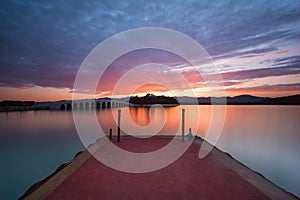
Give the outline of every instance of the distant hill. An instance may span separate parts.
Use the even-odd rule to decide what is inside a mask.
[[[179,103],[182,104],[197,104],[196,102],[198,102],[198,104],[202,105],[209,105],[213,102],[215,104],[224,104],[225,99],[226,100],[226,104],[231,105],[269,105],[267,104],[274,105],[300,105],[300,95],[298,95],[283,97],[272,98],[266,97],[259,97],[248,95],[239,95],[241,96],[231,97],[211,97],[213,98],[207,97],[201,97],[197,98],[197,101],[195,101],[195,98],[191,97],[179,97],[177,98]]]
[[[0,106],[30,106],[34,105],[35,102],[33,101],[16,101],[4,100],[6,101],[1,101],[0,104]]]
[[[231,97],[226,97],[226,104],[231,105],[300,105],[300,95],[289,96],[285,97],[270,98],[268,97],[259,97],[248,95],[239,95],[241,96]],[[219,100],[222,98],[213,98]],[[199,104],[201,104],[201,103],[198,98]]]
[[[259,102],[260,104],[275,105],[300,105],[300,94],[298,95],[283,97],[273,98],[269,98],[265,100],[263,100]]]
[[[181,104],[197,104],[191,102],[198,102],[198,104],[203,105],[210,105],[213,101],[213,104],[224,104],[225,100],[226,102],[226,104],[254,104],[264,100],[268,100],[270,98],[259,97],[248,95],[239,95],[241,96],[231,97],[201,97],[197,98],[197,101],[194,101],[195,98],[189,97],[179,97],[178,100]]]
[[[17,111],[23,111],[30,110],[34,107],[32,106],[36,103],[33,101],[15,101],[5,100],[0,102],[0,112]]]
[[[259,97],[248,95],[239,95],[241,96],[231,97],[227,97],[227,104],[245,104],[256,103],[262,101],[267,100],[270,98]]]

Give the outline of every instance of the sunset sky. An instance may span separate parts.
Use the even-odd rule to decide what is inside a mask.
[[[195,40],[206,49],[222,76],[227,97],[245,94],[274,97],[300,94],[300,1],[252,1],[249,5],[249,1],[191,1],[154,1],[86,1],[78,3],[71,1],[0,1],[0,100],[21,100],[50,101],[71,98],[74,81],[78,69],[89,52],[104,40],[117,33],[134,28],[149,27],[162,27],[182,32]],[[179,59],[170,54],[153,50],[134,52],[115,61],[106,72],[97,92],[96,97],[110,96],[115,83],[131,66],[151,62],[157,62],[170,66],[169,70],[156,68],[152,71],[142,70],[138,77],[149,76],[155,77],[162,69],[167,76],[175,71],[181,73],[193,84],[198,96],[209,96],[204,90],[205,83],[195,79],[193,70]],[[169,94],[164,88],[158,85],[148,85],[135,92],[139,94],[146,92],[152,92],[156,94]],[[181,88],[174,79],[174,85],[184,96],[186,88]],[[131,84],[123,87],[133,87]]]

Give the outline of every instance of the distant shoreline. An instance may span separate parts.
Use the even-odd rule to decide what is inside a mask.
[[[248,95],[244,95],[233,97],[226,97],[224,100],[224,97],[216,98],[217,97],[209,98],[210,97],[205,98],[201,97],[196,99],[191,97],[177,97],[178,104],[173,103],[167,104],[169,103],[160,103],[162,104],[157,103],[139,104],[130,104],[129,107],[150,107],[154,105],[165,107],[171,107],[181,105],[281,105],[300,106],[300,94],[298,95],[283,97],[272,98],[264,97],[257,97]],[[23,101],[10,101],[6,100],[0,102],[0,112],[26,111],[35,110],[60,110],[59,107],[55,107],[52,105],[67,104],[72,104],[71,100],[67,101],[45,102]],[[95,100],[96,101],[105,100],[109,102],[115,99],[104,98]],[[120,100],[125,102],[126,98]],[[96,107],[92,109],[103,109],[101,108],[96,108]],[[198,104],[194,102],[197,100]],[[71,111],[72,109],[66,109]]]

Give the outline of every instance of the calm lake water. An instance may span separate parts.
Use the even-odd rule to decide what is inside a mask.
[[[77,133],[73,120],[72,112],[64,111],[28,111],[21,112],[0,113],[0,199],[15,199],[19,197],[34,183],[46,177],[62,164],[72,159],[77,152],[85,149]],[[253,169],[259,172],[276,184],[300,197],[300,158],[299,154],[300,150],[300,106],[226,106],[226,118],[223,129],[216,145],[220,149],[229,153],[238,160]],[[158,134],[181,134],[181,107],[163,108],[122,108],[122,114],[121,123],[125,131],[134,132],[138,127],[138,132],[149,136],[154,132]],[[194,135],[198,127],[197,134],[204,137],[211,120],[211,106],[183,106],[186,110],[186,133],[191,126]],[[118,109],[97,110],[96,114],[99,122],[105,131],[112,127],[116,133],[116,124],[113,119]],[[77,111],[83,120],[89,121],[94,116],[92,111]],[[87,136],[91,143],[97,138]],[[197,110],[200,114],[199,119],[196,115]],[[136,126],[132,125],[132,120]]]

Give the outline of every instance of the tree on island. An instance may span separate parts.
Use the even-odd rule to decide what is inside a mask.
[[[149,92],[146,96],[142,97],[134,96],[136,97],[130,97],[129,102],[129,103],[133,104],[144,105],[161,104],[173,104],[177,105],[179,104],[176,98],[172,97],[160,96],[156,96],[150,93]]]

